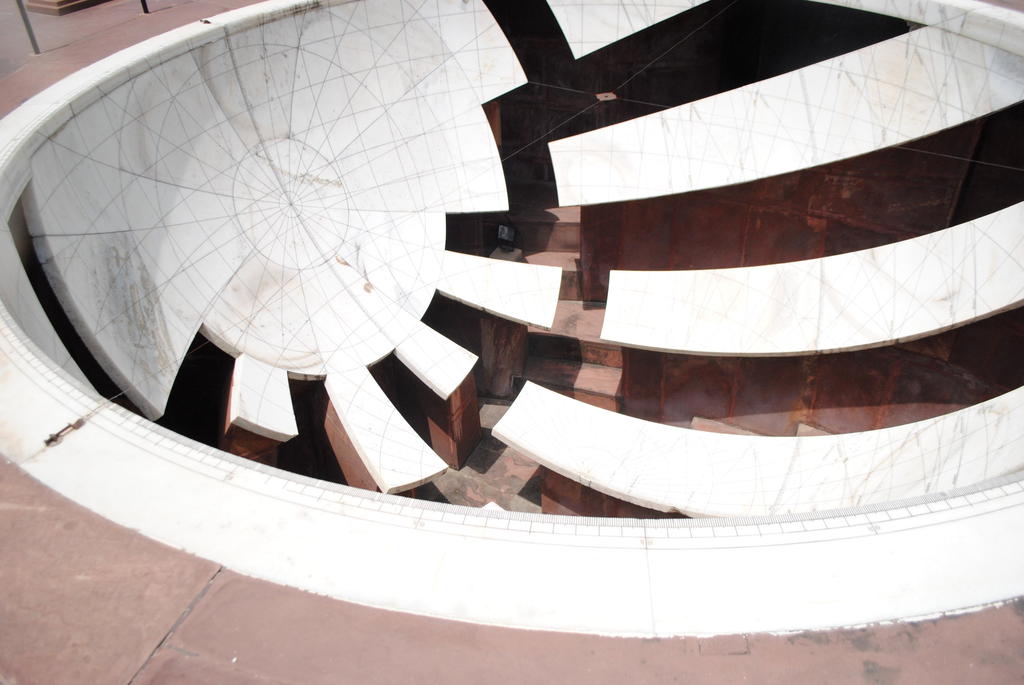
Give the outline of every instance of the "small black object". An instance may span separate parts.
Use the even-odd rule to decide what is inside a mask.
[[[498,245],[504,252],[510,252],[515,249],[516,227],[506,224],[499,224],[497,228],[497,239]]]

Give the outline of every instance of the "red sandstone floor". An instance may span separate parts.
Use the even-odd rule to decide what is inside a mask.
[[[784,636],[753,635],[698,639],[623,639],[511,630],[430,619],[360,607],[241,576],[210,562],[178,552],[110,523],[40,485],[14,466],[0,461],[0,685],[211,683],[230,685],[246,683],[540,683],[753,682],[776,683],[1004,683],[1024,680],[1024,601],[983,612],[916,623]],[[74,69],[153,34],[247,2],[243,0],[151,1],[156,13],[142,17],[134,0],[115,1],[58,19],[34,17],[46,54],[32,58],[12,6],[0,11],[0,111],[7,112],[24,99]],[[543,582],[543,569],[524,569],[522,582]]]

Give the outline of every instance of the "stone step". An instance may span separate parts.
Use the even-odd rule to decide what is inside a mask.
[[[758,433],[731,424],[721,420],[711,419],[698,416],[694,416],[691,421],[689,426],[691,429],[718,433],[740,435],[758,435]]]
[[[543,251],[524,254],[525,262],[532,264],[556,266],[562,269],[562,277],[559,295],[559,300],[579,300],[582,296],[582,283],[579,268],[579,253],[555,251]]]
[[[530,333],[538,332],[554,334],[597,342],[601,341],[600,335],[605,312],[605,304],[601,302],[586,302],[578,300],[560,300],[557,304],[555,317],[550,331],[532,326],[528,329]]]
[[[621,411],[622,404],[621,385],[622,369],[588,363],[538,357],[528,357],[523,380],[528,380],[565,395],[601,408],[617,411]]]
[[[579,224],[533,222],[523,223],[514,223],[518,232],[518,241],[526,252],[549,251],[567,252],[579,254],[580,250]]]
[[[766,433],[746,429],[736,423],[743,421],[743,417],[724,419],[711,419],[694,415],[691,421],[689,427],[695,430],[699,430],[720,433],[743,435],[770,435]],[[799,421],[796,425],[795,436],[800,437],[829,435],[833,433],[813,425]]]
[[[622,369],[622,347],[615,344],[540,332],[529,332],[527,338],[528,352],[530,356],[594,364]]]
[[[581,206],[567,206],[563,207],[553,206],[530,206],[524,204],[509,211],[508,216],[511,221],[527,223],[557,223],[576,224],[580,222]]]
[[[604,304],[583,302],[578,300],[560,300],[557,305],[555,318],[551,330],[528,327],[529,354],[534,356],[588,363],[617,368],[622,368],[622,349],[620,345],[602,340],[600,334],[604,316]]]
[[[538,208],[520,210],[510,214],[509,220],[518,229],[518,244],[526,253],[543,252],[569,252],[578,254],[580,249],[580,207],[568,207]]]

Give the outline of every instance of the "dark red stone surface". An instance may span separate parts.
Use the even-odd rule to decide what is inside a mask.
[[[228,425],[217,448],[228,452],[261,463],[271,466],[277,466],[277,452],[280,442],[236,426]]]
[[[613,411],[620,411],[622,403],[621,386],[622,371],[618,368],[574,361],[540,358],[529,358],[526,369],[525,378],[568,396],[597,407]]]
[[[960,328],[945,335],[951,338],[949,357],[951,363],[970,369],[984,381],[1002,386],[1006,390],[1024,385],[1024,366],[1020,352],[1024,343],[1024,308],[1013,311]]]
[[[539,464],[491,436],[491,429],[507,409],[507,405],[498,401],[484,401],[480,413],[482,438],[460,470],[451,469],[408,495],[419,499],[481,508],[491,502],[508,511],[541,513]]]
[[[604,343],[577,337],[571,337],[554,331],[550,334],[537,332],[530,330],[528,338],[528,356],[595,364],[616,368],[622,368],[622,350],[620,345]],[[558,322],[556,317],[556,327]]]
[[[813,366],[813,358],[799,358],[749,359],[741,360],[738,372],[737,385],[731,409],[732,417],[743,417],[736,423],[744,428],[759,433],[789,435],[795,431],[797,422],[806,420],[803,410],[807,403],[805,380],[808,376],[808,367]]]
[[[435,451],[453,468],[462,468],[470,454],[479,442],[481,434],[479,410],[474,376],[470,373],[460,386],[444,401],[433,394],[421,404],[427,408],[426,416],[430,443]]]
[[[351,486],[373,491],[379,491],[378,486],[357,451],[332,404],[328,402],[324,425],[324,429],[346,484]]]
[[[461,468],[470,454],[479,442],[481,434],[475,377],[473,373],[468,374],[458,388],[446,399],[441,399],[393,354],[376,363],[372,369],[374,377],[405,420],[418,434],[452,468]]]
[[[581,270],[583,274],[583,300],[606,300],[608,272],[613,269],[694,269],[750,266],[814,258],[872,247],[948,227],[956,209],[964,178],[972,165],[958,158],[971,156],[984,124],[972,122],[915,142],[914,148],[941,154],[927,154],[900,149],[886,149],[851,159],[733,186],[655,198],[582,207],[581,220]]]
[[[514,393],[513,378],[523,376],[527,354],[527,330],[525,325],[499,318],[486,312],[480,311],[438,294],[434,298],[423,318],[425,323],[478,356],[479,360],[474,370],[478,392],[484,396],[498,398],[510,398]]]
[[[794,435],[799,424],[809,424],[834,433],[852,432],[893,426],[942,415],[992,398],[1024,383],[1024,363],[1015,351],[1024,345],[1024,310],[1015,310],[961,328],[901,345],[843,353],[781,358],[747,358],[707,357],[623,348],[622,410],[631,416],[677,425],[688,425],[694,417],[722,421],[742,429],[769,435]]]

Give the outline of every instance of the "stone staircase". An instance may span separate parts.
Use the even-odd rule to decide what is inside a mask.
[[[527,337],[528,354],[524,375],[516,381],[520,384],[529,380],[595,406],[617,411],[622,409],[622,355],[620,346],[601,341],[599,336],[604,315],[604,304],[582,302],[582,284],[579,268],[580,250],[580,207],[557,207],[522,211],[510,217],[517,227],[522,259],[529,263],[562,267],[563,273],[556,317],[551,331],[529,326]]]

